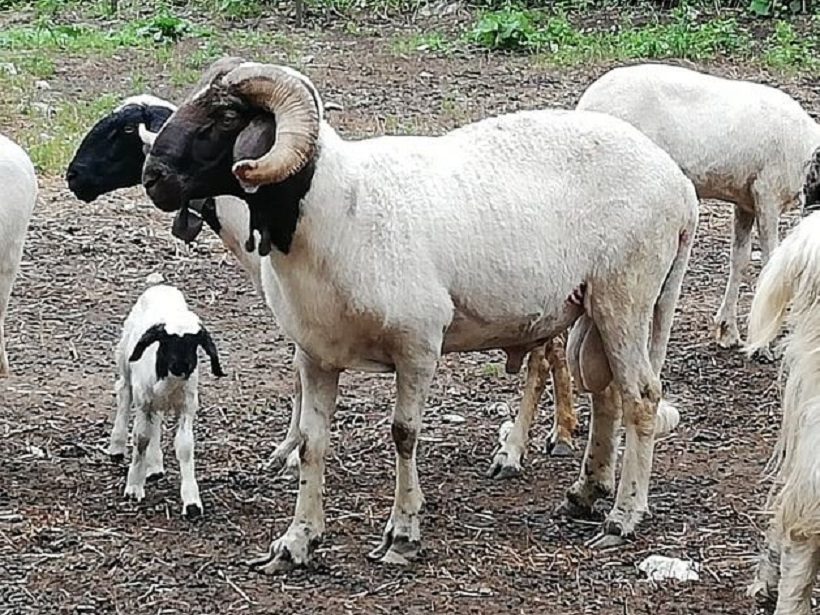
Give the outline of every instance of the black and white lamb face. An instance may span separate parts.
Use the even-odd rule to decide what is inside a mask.
[[[212,373],[218,377],[224,376],[215,345],[206,328],[200,324],[196,327],[170,327],[171,333],[166,328],[166,323],[152,325],[142,336],[135,346],[129,359],[130,362],[139,361],[148,347],[154,343],[158,343],[155,366],[157,380],[161,380],[170,376],[181,379],[187,380],[196,369],[198,364],[197,350],[201,346],[210,358]]]
[[[157,133],[174,111],[174,107],[164,100],[148,95],[129,97],[111,113],[97,122],[85,136],[67,169],[66,178],[70,190],[81,200],[89,202],[110,191],[139,184],[145,159],[144,143],[139,130]]]

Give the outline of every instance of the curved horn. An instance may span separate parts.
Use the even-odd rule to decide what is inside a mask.
[[[260,158],[240,160],[234,163],[233,172],[244,186],[254,186],[281,182],[302,169],[315,153],[321,118],[321,103],[317,93],[306,85],[307,78],[286,67],[253,63],[245,63],[226,75],[222,82],[232,90],[253,105],[274,115],[276,120],[276,140],[271,150]]]
[[[140,123],[138,126],[138,130],[139,136],[142,141],[144,145],[148,146],[149,148],[152,147],[158,133],[153,132],[149,131],[144,123]]]

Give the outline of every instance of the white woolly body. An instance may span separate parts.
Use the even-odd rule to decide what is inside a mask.
[[[312,358],[332,368],[391,369],[397,355],[501,348],[543,340],[564,329],[580,313],[565,300],[582,281],[595,293],[595,283],[637,258],[655,258],[667,272],[678,250],[679,234],[698,218],[695,190],[671,158],[627,123],[602,114],[567,111],[522,112],[471,124],[440,137],[385,137],[355,142],[344,142],[327,123],[321,123],[317,164],[310,190],[302,202],[302,212],[289,255],[274,252],[262,265],[262,282],[282,327]],[[443,348],[413,347],[440,343],[444,331]]]
[[[783,485],[773,504],[777,526],[784,534],[800,540],[811,538],[820,541],[820,459],[817,454],[817,445],[820,439],[820,215],[816,213],[804,219],[786,238],[762,271],[750,313],[748,346],[750,351],[768,344],[777,334],[783,321],[787,320],[790,333],[785,343],[783,365],[787,378],[782,398],[783,414],[780,436],[772,460],[778,470],[777,485]]]
[[[4,324],[8,302],[22,256],[24,242],[30,218],[36,201],[38,189],[35,170],[30,159],[23,149],[6,137],[0,134],[0,186],[2,190],[0,197],[0,376],[8,372],[8,366],[5,349]]]
[[[754,82],[721,78],[681,67],[659,64],[644,64],[613,69],[592,84],[581,97],[576,109],[604,112],[625,120],[638,128],[672,156],[695,185],[700,197],[727,200],[751,209],[753,203],[750,189],[777,200],[777,205],[787,206],[795,204],[800,196],[806,174],[805,165],[814,150],[820,146],[820,128],[798,102],[778,89]]]
[[[146,349],[140,360],[129,364],[129,358],[140,338],[153,325],[164,324],[166,333],[180,335],[197,333],[202,326],[197,315],[190,311],[183,295],[178,289],[167,285],[156,285],[150,287],[138,298],[125,321],[121,338],[117,350],[117,362],[121,372],[130,374],[131,387],[136,404],[141,400],[154,400],[172,395],[173,399],[164,400],[176,407],[182,398],[184,387],[196,387],[198,380],[198,367],[187,381],[176,378],[172,375],[157,382],[155,367],[157,344],[153,344]]]

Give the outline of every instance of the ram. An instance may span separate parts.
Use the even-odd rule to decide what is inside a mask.
[[[175,440],[175,450],[180,467],[183,514],[189,518],[202,514],[202,505],[194,470],[194,441],[193,426],[198,408],[198,347],[203,348],[210,358],[212,373],[218,377],[224,376],[214,342],[197,315],[189,309],[182,293],[176,288],[166,285],[154,285],[145,290],[133,306],[124,323],[121,338],[115,353],[118,370],[116,389],[118,412],[111,438],[126,446],[128,409],[133,406],[135,413],[133,452],[124,494],[140,502],[144,497],[144,487],[147,476],[164,472],[161,445],[161,428],[164,415],[170,413],[176,414],[178,425]]]
[[[140,182],[145,155],[153,142],[157,132],[176,108],[174,104],[149,94],[127,97],[111,112],[96,122],[83,138],[66,172],[66,180],[71,191],[81,200],[90,202],[111,191],[136,185]],[[549,374],[555,391],[555,410],[554,425],[548,440],[548,451],[555,456],[570,455],[573,448],[572,436],[577,423],[569,371],[566,363],[564,337],[558,336],[544,347],[534,350],[529,359],[524,395],[513,428],[504,430],[498,448],[494,453],[488,476],[506,478],[519,474],[528,446],[529,427],[533,420]],[[260,296],[264,297],[261,287],[259,254],[243,249],[250,217],[244,201],[230,196],[221,197],[193,200],[177,214],[172,227],[173,235],[186,242],[191,243],[202,230],[203,222],[215,232],[229,251],[241,264]],[[299,381],[296,377],[292,414],[287,434],[271,456],[268,466],[285,465],[292,472],[298,464]],[[513,354],[507,364],[508,372],[519,372],[524,356]],[[109,450],[113,456],[121,457],[126,450],[112,441]],[[324,111],[342,109],[338,104],[324,104]]]
[[[6,350],[5,329],[5,321],[12,288],[14,284],[22,257],[24,243],[30,218],[37,198],[38,188],[35,170],[30,158],[22,148],[8,138],[0,134],[0,184],[2,191],[0,198],[0,378],[9,376],[10,368]]]
[[[422,497],[415,460],[421,414],[441,354],[501,348],[514,353],[539,347],[575,323],[578,361],[579,387],[593,394],[593,422],[581,476],[567,493],[566,511],[587,516],[598,498],[613,491],[618,421],[622,409],[626,438],[620,486],[597,545],[619,543],[633,533],[647,509],[656,420],[669,425],[669,405],[661,406],[660,372],[698,218],[696,190],[668,154],[627,123],[604,114],[559,110],[523,112],[487,119],[436,137],[384,137],[346,142],[321,118],[319,93],[305,76],[287,67],[218,61],[208,72],[208,83],[184,102],[161,129],[146,160],[142,181],[157,208],[176,212],[192,199],[230,193],[248,202],[252,230],[246,246],[262,254],[262,286],[275,297],[274,310],[284,331],[296,342],[295,362],[302,382],[300,481],[293,523],[257,563],[266,571],[307,563],[326,529],[322,493],[325,458],[340,374],[345,369],[396,373],[397,395],[391,430],[396,452],[396,491],[382,542],[370,555],[386,562],[405,563],[419,553]]]
[[[727,79],[676,66],[660,64],[643,64],[614,68],[590,85],[578,102],[577,109],[608,113],[635,126],[671,155],[694,184],[699,197],[723,200],[734,204],[734,221],[729,276],[722,302],[715,317],[716,337],[721,346],[730,347],[741,343],[737,322],[737,306],[740,284],[750,258],[752,228],[756,222],[764,265],[778,243],[778,220],[781,213],[797,203],[808,174],[816,176],[820,167],[820,127],[794,99],[778,89],[749,81]]]

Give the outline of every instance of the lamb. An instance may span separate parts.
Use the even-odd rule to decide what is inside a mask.
[[[319,94],[307,77],[287,67],[219,61],[208,70],[209,82],[184,102],[158,133],[143,170],[143,184],[155,205],[165,212],[179,211],[190,199],[230,193],[248,202],[252,231],[246,246],[260,252],[263,289],[272,296],[279,324],[296,343],[295,363],[301,379],[300,478],[295,514],[290,527],[255,564],[266,572],[308,563],[325,530],[322,490],[325,456],[341,371],[348,369],[396,373],[397,395],[391,430],[396,452],[396,492],[381,544],[369,555],[386,563],[407,563],[421,549],[420,516],[423,499],[415,462],[421,414],[441,354],[499,348],[512,352],[535,349],[576,323],[567,349],[581,388],[593,396],[592,426],[581,476],[567,493],[567,513],[590,516],[597,498],[613,492],[618,420],[623,414],[626,442],[619,490],[596,545],[607,546],[632,535],[646,511],[656,422],[672,426],[670,406],[661,404],[660,373],[698,218],[696,189],[667,154],[631,125],[605,114],[560,110],[528,111],[486,119],[435,137],[398,136],[345,141],[320,116]],[[583,288],[581,306],[570,299]]]
[[[0,378],[10,376],[10,367],[6,350],[5,331],[5,321],[12,288],[14,284],[22,257],[24,243],[30,219],[38,193],[38,185],[34,167],[29,157],[23,149],[4,135],[0,134],[0,185],[3,189],[3,193],[0,197]]]
[[[133,452],[124,495],[140,501],[144,498],[144,486],[151,469],[162,468],[161,428],[165,412],[175,412],[178,422],[175,447],[180,466],[183,515],[189,518],[199,516],[203,510],[194,468],[194,441],[193,426],[198,408],[198,347],[202,347],[210,359],[212,373],[217,377],[224,377],[216,347],[208,331],[196,314],[189,309],[182,293],[176,287],[161,284],[148,287],[141,295],[125,320],[121,337],[115,353],[119,375],[116,386],[118,420],[111,438],[118,437],[125,446],[128,409],[134,407],[135,413]]]
[[[808,173],[817,173],[820,168],[820,127],[794,99],[778,89],[753,82],[720,78],[682,67],[660,64],[642,64],[612,69],[589,86],[578,102],[577,109],[607,113],[633,124],[669,153],[695,185],[699,198],[713,198],[734,203],[734,225],[729,277],[721,305],[715,317],[716,337],[720,346],[728,348],[741,343],[737,322],[737,305],[740,282],[750,259],[752,227],[756,222],[764,265],[778,243],[778,217],[797,202]]]
[[[149,94],[127,97],[109,114],[98,121],[83,138],[66,172],[66,179],[70,189],[82,201],[91,202],[103,194],[139,183],[145,156],[160,128],[176,109],[174,104]],[[549,372],[555,391],[555,421],[548,443],[548,451],[555,456],[568,456],[573,450],[572,438],[577,422],[563,337],[557,337],[545,346],[533,352],[529,360],[524,394],[515,428],[504,437],[494,455],[488,475],[496,478],[506,478],[520,474],[522,460],[526,453],[529,427],[535,415]],[[192,242],[202,230],[203,222],[218,234],[225,247],[238,259],[261,298],[265,298],[261,287],[259,254],[245,250],[243,245],[249,223],[248,207],[239,199],[228,195],[215,198],[191,200],[188,207],[180,210],[172,226],[172,234],[187,243]],[[299,383],[296,377],[296,393],[287,435],[270,457],[268,467],[285,466],[286,470],[293,472],[298,464]],[[125,452],[124,443],[112,441],[108,451],[116,458],[122,458]],[[515,374],[520,370],[523,356],[514,356],[508,364],[508,371]],[[340,105],[329,103],[324,105],[324,110],[341,110]],[[272,310],[271,301],[265,301]]]
[[[749,594],[777,595],[776,615],[808,615],[811,611],[810,597],[820,562],[820,464],[816,452],[820,429],[820,362],[817,357],[820,349],[820,312],[817,308],[817,298],[820,292],[820,213],[811,213],[790,232],[762,270],[752,304],[749,320],[747,353],[769,344],[776,337],[783,321],[787,321],[790,332],[785,344],[783,368],[787,376],[782,398],[783,412],[780,434],[769,467],[776,475],[766,506],[773,516],[766,534],[766,545],[761,554],[755,580],[749,589]]]

